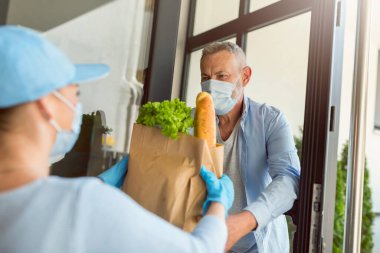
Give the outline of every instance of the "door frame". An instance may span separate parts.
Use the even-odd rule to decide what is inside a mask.
[[[7,19],[9,7],[9,1],[11,0],[1,0],[0,3],[0,25],[4,25],[7,24]]]
[[[332,111],[330,95],[332,89],[332,69],[335,15],[336,2],[341,0],[283,0],[248,14],[249,0],[240,0],[239,17],[226,23],[197,35],[193,36],[193,27],[195,15],[196,0],[190,0],[189,17],[188,22],[183,71],[182,72],[182,84],[186,83],[188,76],[188,69],[191,53],[210,42],[218,40],[224,40],[230,37],[236,37],[237,44],[245,50],[246,44],[246,33],[276,23],[301,14],[310,11],[311,17],[309,48],[309,57],[307,75],[307,84],[304,119],[300,188],[300,194],[291,211],[289,212],[297,225],[297,231],[294,236],[293,251],[301,253],[308,252],[313,249],[317,252],[322,251],[321,228],[323,205],[323,190],[325,186],[325,172],[327,165],[327,151],[337,153],[333,146],[336,139],[332,138],[328,141],[328,134],[334,131],[337,135],[338,127],[331,129],[330,122],[335,122]],[[167,67],[159,65],[162,61],[156,59],[155,63],[151,60],[149,68],[158,70],[162,67],[167,76],[161,80],[156,80],[150,79],[145,86],[146,98],[156,98],[160,101],[171,98],[171,88],[158,89],[163,86],[162,80],[173,80],[174,68],[167,72]],[[172,31],[172,36],[167,36],[167,43],[152,44],[155,48],[151,55],[155,54],[158,47],[161,51],[169,47],[174,49],[178,31]],[[155,17],[155,30],[168,29],[166,24]],[[181,90],[181,99],[185,98],[186,86],[182,85]],[[171,57],[171,62],[165,62],[166,65],[174,66],[175,57]],[[157,8],[167,0],[156,0]],[[152,41],[156,41],[157,32],[153,32]],[[337,158],[330,157],[329,163]],[[339,105],[335,105],[335,110],[339,110]],[[333,83],[335,85],[342,85],[339,83]],[[332,145],[328,150],[328,144]]]

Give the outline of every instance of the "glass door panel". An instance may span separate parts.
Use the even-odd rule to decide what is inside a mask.
[[[292,127],[293,133],[296,137],[300,135],[299,127],[303,127],[307,74],[309,44],[310,22],[311,13],[306,13],[278,23],[248,33],[246,55],[247,53],[247,63],[252,69],[252,78],[250,84],[246,87],[245,94],[260,103],[267,103],[280,109],[287,117]],[[291,30],[291,35],[288,34]]]
[[[238,17],[239,13],[240,0],[211,0],[203,1],[197,0],[196,4],[193,35],[196,35],[211,29],[228,22]]]

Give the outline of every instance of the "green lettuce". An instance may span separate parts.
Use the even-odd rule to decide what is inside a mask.
[[[161,128],[164,135],[174,139],[178,139],[178,133],[184,133],[189,134],[190,129],[193,127],[194,123],[193,119],[191,116],[191,108],[186,106],[186,102],[180,101],[178,98],[171,101],[166,100],[162,102],[149,102],[141,107],[137,121],[138,124],[140,124],[151,127],[157,127]]]

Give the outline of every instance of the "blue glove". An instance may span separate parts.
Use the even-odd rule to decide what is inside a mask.
[[[200,174],[206,184],[207,192],[207,196],[205,201],[203,205],[203,214],[205,214],[210,206],[211,202],[219,202],[225,207],[226,211],[226,217],[228,212],[232,205],[234,200],[234,192],[233,183],[227,175],[224,175],[218,180],[215,174],[207,170],[202,166],[201,169]]]
[[[121,188],[123,184],[126,174],[127,174],[128,166],[129,155],[127,155],[121,160],[113,166],[99,175],[97,176],[101,179],[107,184],[111,185],[117,188]]]

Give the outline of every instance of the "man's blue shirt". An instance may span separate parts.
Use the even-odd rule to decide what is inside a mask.
[[[244,109],[241,117],[238,143],[240,152],[240,171],[246,194],[247,202],[247,206],[244,210],[250,211],[255,216],[258,223],[258,227],[253,233],[256,240],[258,251],[271,253],[284,252],[289,252],[289,240],[287,226],[285,218],[283,214],[291,208],[298,195],[300,172],[300,164],[290,126],[283,113],[274,107],[252,101],[249,97],[244,97]]]

